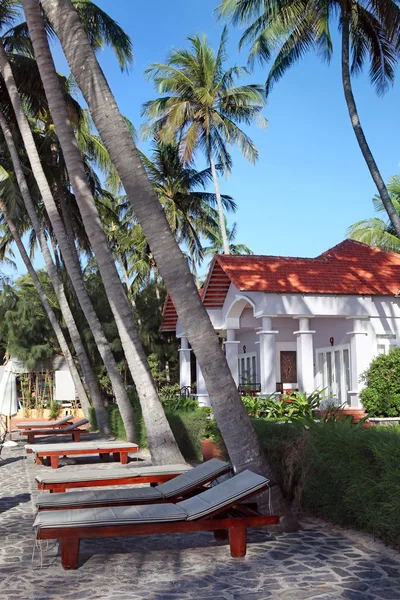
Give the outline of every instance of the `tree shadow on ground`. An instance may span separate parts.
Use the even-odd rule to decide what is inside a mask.
[[[28,493],[22,493],[14,496],[4,496],[0,498],[0,514],[5,512],[23,503],[31,501],[31,495]]]

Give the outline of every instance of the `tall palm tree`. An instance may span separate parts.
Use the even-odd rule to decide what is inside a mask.
[[[158,92],[164,96],[144,104],[143,113],[149,120],[146,131],[155,131],[167,140],[179,134],[184,151],[184,159],[191,159],[196,149],[200,148],[205,154],[210,165],[218,205],[219,223],[225,253],[229,255],[229,246],[217,173],[216,164],[220,163],[227,174],[231,168],[231,158],[227,147],[235,145],[250,162],[255,163],[258,157],[258,152],[253,142],[238,125],[242,123],[248,125],[255,121],[266,127],[266,119],[260,115],[264,104],[264,93],[262,87],[258,85],[235,86],[235,80],[248,72],[246,68],[235,66],[224,70],[224,64],[226,60],[227,29],[224,28],[217,53],[208,45],[206,37],[201,38],[197,36],[189,38],[191,49],[176,49],[172,51],[165,64],[153,63],[146,72],[154,81]]]
[[[210,193],[205,191],[207,184],[212,178],[211,168],[199,171],[195,168],[193,160],[183,162],[180,150],[180,144],[178,140],[167,143],[156,137],[152,145],[150,158],[142,154],[144,165],[148,176],[157,194],[164,209],[171,229],[182,248],[187,250],[194,275],[198,285],[197,267],[202,261],[204,254],[202,238],[207,236],[210,231],[219,232],[218,221],[218,213],[215,209],[217,202],[216,194]],[[222,195],[221,200],[225,211],[236,211],[236,205],[230,196]],[[215,233],[220,238],[222,234]]]
[[[14,111],[20,132],[32,169],[35,178],[45,206],[47,215],[51,223],[72,280],[79,299],[79,303],[84,313],[93,334],[101,356],[109,374],[117,402],[120,408],[126,431],[129,440],[133,442],[136,437],[133,408],[130,402],[116,362],[85,288],[81,271],[67,239],[66,232],[46,178],[29,123],[25,114],[24,109],[15,81],[13,74],[2,40],[0,40],[0,67]]]
[[[176,442],[162,406],[135,324],[131,307],[114,262],[87,179],[81,155],[70,119],[50,49],[40,7],[36,1],[24,0],[22,2],[42,80],[72,186],[89,240],[97,260],[107,297],[113,314],[127,362],[139,397],[151,455],[156,464],[173,464],[184,460]],[[62,251],[67,268],[72,274],[68,243],[63,244],[53,223],[57,239]],[[46,206],[51,222],[56,214],[53,207],[51,216]],[[84,311],[74,279],[72,278],[81,306]]]
[[[208,256],[213,256],[217,254],[223,253],[223,246],[221,237],[218,230],[212,228],[207,231],[207,238],[210,243],[210,245],[204,249],[204,254]],[[239,244],[235,242],[237,231],[237,224],[233,223],[232,227],[230,229],[227,227],[228,238],[230,246],[230,254],[245,254],[249,255],[254,253],[244,244]]]
[[[400,238],[397,234],[390,220],[385,221],[377,216],[357,222],[348,228],[348,237],[358,241],[377,246],[385,250],[393,252],[400,252]],[[391,200],[398,214],[400,215],[400,176],[396,176],[389,179],[387,187],[390,194]],[[375,196],[372,200],[376,213],[386,213],[380,196]]]
[[[223,0],[218,8],[219,14],[238,25],[249,25],[241,39],[240,46],[251,43],[249,60],[251,64],[256,60],[263,62],[269,61],[276,47],[280,48],[269,73],[266,83],[267,94],[289,68],[301,59],[306,52],[312,49],[329,62],[333,51],[331,25],[337,22],[341,36],[341,50],[342,84],[350,118],[357,141],[387,213],[398,235],[400,235],[400,216],[396,211],[366,138],[360,120],[352,88],[352,76],[361,72],[366,61],[370,60],[370,82],[381,96],[393,82],[400,44],[400,10],[397,0],[271,0]]]
[[[8,173],[0,166],[0,210],[2,214],[23,261],[38,293],[51,325],[55,333],[58,343],[65,358],[78,394],[85,416],[88,417],[90,404],[83,384],[72,356],[63,332],[35,270],[25,248],[17,227],[9,213],[7,204],[13,201],[15,190]],[[101,410],[96,412],[102,418]],[[104,434],[104,427],[100,429]]]
[[[15,175],[24,203],[42,252],[59,304],[61,310],[71,336],[71,339],[76,351],[91,394],[95,410],[99,420],[98,425],[101,432],[106,434],[110,433],[106,420],[104,408],[100,390],[92,369],[65,294],[64,290],[51,256],[44,231],[39,221],[19,157],[12,135],[4,115],[0,112],[0,125],[11,159]],[[78,393],[88,414],[89,403],[85,390],[80,381],[76,381]],[[22,255],[23,251],[18,244],[18,240],[13,236]],[[70,355],[66,355],[67,362],[71,363]],[[70,371],[73,377],[77,373]],[[2,213],[7,220],[6,214]],[[8,222],[9,227],[11,232],[11,226]]]
[[[170,293],[185,332],[201,368],[210,397],[216,419],[227,447],[231,460],[239,471],[248,468],[267,475],[275,482],[271,468],[261,450],[257,437],[239,394],[207,312],[200,298],[188,265],[169,227],[165,214],[151,183],[148,178],[128,126],[122,116],[73,5],[70,0],[41,0],[41,4],[61,43],[72,72],[87,103],[95,125],[112,158],[133,209],[146,237],[160,272]],[[287,530],[299,527],[282,495],[278,485],[274,484],[270,488],[272,508],[281,515],[281,526]],[[263,496],[262,503],[268,504],[268,494]]]

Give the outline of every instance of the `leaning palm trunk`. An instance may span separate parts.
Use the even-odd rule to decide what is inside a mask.
[[[288,530],[298,526],[274,479],[272,472],[262,452],[249,417],[245,409],[209,318],[200,298],[188,266],[170,229],[161,205],[146,175],[138,152],[97,61],[78,16],[70,0],[42,0],[42,5],[60,40],[72,72],[87,102],[96,127],[112,158],[139,222],[150,246],[159,270],[171,295],[184,329],[200,365],[211,400],[215,416],[232,461],[238,470],[249,468],[259,473],[265,474],[272,480],[271,499],[272,509],[280,514],[282,527]],[[268,496],[263,495],[263,506],[267,504]]]
[[[70,334],[72,343],[74,347],[95,408],[97,424],[101,433],[109,435],[110,431],[106,422],[105,412],[100,389],[93,371],[65,294],[59,275],[51,257],[44,232],[38,219],[15,144],[10,130],[4,115],[0,112],[0,126],[9,151],[18,185],[27,211],[40,246],[51,281],[64,319]],[[79,397],[86,416],[88,415],[90,404],[80,378],[77,387]]]
[[[9,216],[4,203],[0,200],[0,209],[3,214],[5,220],[28,272],[32,279],[42,303],[51,325],[54,331],[59,345],[68,365],[74,384],[78,392],[84,414],[88,418],[90,405],[81,379],[75,364],[64,335],[55,315],[51,307],[50,303],[30,260],[17,229],[13,221]]]
[[[67,108],[49,46],[40,8],[36,0],[24,0],[23,5],[41,77],[69,176],[89,241],[96,257],[106,293],[113,314],[127,362],[139,396],[150,451],[153,461],[157,464],[171,464],[183,461],[183,457],[176,442],[160,401],[134,321],[132,310],[119,275],[90,189],[87,183],[84,166],[72,126],[69,119]]]
[[[345,9],[343,9],[342,16],[342,79],[345,98],[354,132],[362,153],[374,182],[377,188],[383,204],[398,237],[400,237],[400,217],[395,208],[392,202],[388,191],[372,153],[366,139],[359,117],[352,89],[350,70],[350,19]]]
[[[224,254],[230,254],[230,248],[226,228],[226,224],[219,185],[217,173],[213,156],[211,151],[209,150],[208,154],[214,186],[215,188],[217,204],[218,209],[219,225],[223,247]]]
[[[66,266],[78,296],[79,302],[91,329],[100,354],[107,369],[124,424],[128,440],[133,442],[136,437],[134,422],[134,414],[115,360],[86,290],[80,269],[77,268],[66,236],[65,230],[42,167],[39,156],[30,127],[24,112],[22,104],[5,50],[0,40],[0,66],[7,89],[12,103],[19,128],[32,169],[48,215]]]

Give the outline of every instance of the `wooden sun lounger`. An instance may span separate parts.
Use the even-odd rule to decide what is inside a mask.
[[[212,459],[203,463],[176,476],[171,480],[154,487],[124,488],[97,490],[71,491],[59,494],[42,493],[37,496],[35,503],[38,511],[47,510],[83,509],[101,507],[138,505],[170,502],[174,503],[192,494],[204,491],[206,485],[233,470],[230,463],[216,459]],[[133,479],[134,483],[138,483],[137,479],[142,480],[140,476]],[[158,467],[152,467],[155,474]],[[139,472],[144,469],[135,469]]]
[[[166,482],[175,477],[189,470],[191,466],[183,464],[184,465],[155,466],[135,468],[129,466],[119,470],[115,469],[77,470],[60,470],[60,472],[49,472],[41,473],[36,476],[36,482],[39,490],[47,490],[51,493],[60,493],[64,492],[68,489],[127,485],[147,483],[152,484],[158,484]]]
[[[128,460],[128,453],[134,453],[139,450],[139,446],[133,443],[121,442],[110,442],[100,441],[96,442],[91,442],[70,443],[64,444],[41,444],[25,445],[26,453],[35,453],[35,460],[37,464],[43,464],[43,459],[49,457],[52,469],[57,469],[59,465],[59,458],[65,456],[88,455],[98,455],[105,460],[109,460],[110,454],[112,454],[114,461],[119,461],[123,464],[127,464]]]
[[[89,433],[89,431],[85,429],[81,429],[80,427],[88,423],[88,419],[83,419],[79,421],[66,426],[66,427],[55,428],[35,429],[29,429],[20,431],[21,435],[23,435],[27,438],[28,444],[34,444],[36,435],[37,436],[43,437],[46,436],[71,435],[73,442],[80,442],[81,434]]]
[[[202,493],[175,504],[159,504],[143,506],[120,506],[109,508],[101,508],[76,510],[44,511],[37,514],[33,527],[36,532],[37,539],[60,539],[61,562],[64,569],[77,569],[79,557],[80,539],[124,536],[178,533],[200,531],[213,531],[216,539],[223,539],[228,531],[231,556],[236,558],[245,556],[247,547],[247,528],[275,524],[279,524],[279,515],[262,515],[247,506],[241,504],[242,501],[256,494],[261,490],[268,486],[268,480],[249,471],[245,471]]]
[[[17,423],[15,426],[18,429],[25,429],[23,430],[33,429],[61,428],[72,424],[73,420],[73,415],[68,415],[54,421],[47,420],[45,421],[29,421]]]

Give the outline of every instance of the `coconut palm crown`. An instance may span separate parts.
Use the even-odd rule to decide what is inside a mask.
[[[250,44],[249,64],[258,60],[262,63],[269,61],[277,53],[266,81],[267,94],[280,78],[310,50],[314,50],[329,63],[333,52],[331,25],[337,25],[341,36],[341,60],[343,89],[352,126],[362,153],[386,210],[396,232],[400,237],[400,218],[392,202],[361,125],[352,89],[352,76],[361,72],[366,63],[370,62],[369,79],[378,94],[384,94],[393,83],[400,47],[400,9],[398,0],[222,0],[217,10],[221,17],[231,20],[235,25],[248,25],[241,39],[240,46]]]
[[[225,70],[224,65],[226,59],[227,29],[224,27],[217,53],[208,45],[206,37],[189,37],[190,49],[174,49],[169,56],[166,63],[153,63],[146,72],[147,76],[153,79],[157,90],[163,97],[145,103],[142,114],[149,119],[144,129],[145,133],[157,133],[165,142],[180,137],[184,160],[190,161],[198,148],[204,152],[209,162],[216,191],[219,213],[220,226],[226,253],[229,250],[215,165],[220,164],[226,174],[231,171],[232,162],[228,147],[237,146],[245,157],[253,163],[258,159],[258,150],[248,135],[237,124],[250,125],[256,120],[260,126],[266,127],[266,120],[261,114],[265,101],[263,86],[255,84],[236,86],[236,80],[250,72],[244,67],[234,66]]]

